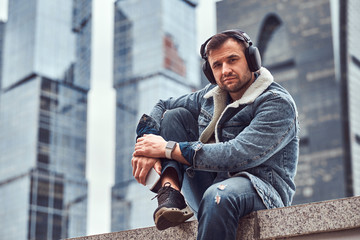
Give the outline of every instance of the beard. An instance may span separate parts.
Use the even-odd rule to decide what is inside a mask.
[[[252,81],[252,73],[249,71],[240,77],[239,76],[239,75],[234,73],[224,76],[222,76],[221,81],[221,85],[218,84],[219,88],[226,91],[230,93],[236,93],[242,91],[244,91],[251,85]],[[224,78],[225,80],[227,78],[232,78],[230,83],[224,82]]]

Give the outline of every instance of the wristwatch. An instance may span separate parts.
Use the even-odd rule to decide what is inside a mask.
[[[172,141],[168,141],[165,149],[165,155],[167,159],[172,159],[171,156],[172,152],[175,148],[176,144],[176,142]]]

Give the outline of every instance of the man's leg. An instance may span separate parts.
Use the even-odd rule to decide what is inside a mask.
[[[172,110],[167,110],[164,114],[163,118],[160,125],[160,134],[166,141],[170,140],[178,142],[185,142],[196,141],[198,138],[198,131],[197,122],[194,118],[189,111],[184,108],[177,108]],[[161,178],[161,186],[168,182],[171,183],[172,187],[178,190],[181,190],[182,181],[184,170],[184,166],[176,161],[164,159],[162,161],[162,166],[163,168]]]
[[[154,211],[154,219],[156,227],[160,230],[166,229],[166,228],[178,225],[190,218],[193,214],[187,205],[183,196],[180,191],[184,174],[185,166],[173,160],[162,159],[162,172],[159,186],[156,186],[155,191],[159,194],[157,195],[159,207]],[[198,139],[198,132],[197,123],[190,112],[183,108],[178,108],[176,109],[166,111],[160,125],[160,135],[166,140],[170,140],[179,142],[182,141],[193,141]]]
[[[198,171],[190,170],[189,173],[185,173],[189,166],[180,165],[178,162],[164,159],[162,162],[163,171],[161,180],[161,184],[158,188],[165,185],[165,183],[169,182],[173,188],[179,190],[181,189],[186,198],[187,202],[196,215],[198,211],[200,202],[205,191],[213,182],[217,174],[213,172]],[[184,141],[197,141],[199,137],[198,134],[198,124],[189,111],[183,108],[178,108],[176,109],[166,111],[161,122],[161,130],[160,135],[166,140],[171,140],[179,142]]]
[[[236,232],[238,225],[239,219],[253,211],[261,210],[266,208],[261,199],[252,185],[249,179],[245,177],[233,177],[214,184],[207,189],[200,204],[200,207],[198,215],[199,226],[198,227],[198,239],[236,239]]]

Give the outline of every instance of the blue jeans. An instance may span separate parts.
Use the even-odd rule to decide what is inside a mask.
[[[237,177],[229,177],[227,173],[221,172],[217,172],[195,171],[190,168],[175,161],[169,160],[162,160],[163,173],[169,167],[174,168],[177,172],[182,191],[188,204],[193,210],[198,220],[198,239],[235,239],[239,220],[242,217],[254,211],[267,209],[248,178],[239,176]],[[166,140],[171,140],[179,142],[189,142],[198,140],[198,124],[189,111],[183,108],[172,109],[166,111],[161,122],[160,131],[160,135]]]

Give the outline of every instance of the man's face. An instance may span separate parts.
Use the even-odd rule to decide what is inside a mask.
[[[244,53],[243,46],[234,39],[230,38],[231,39],[226,40],[220,48],[210,51],[208,59],[216,81],[217,85],[222,89],[228,91],[230,95],[234,101],[240,99],[243,94],[246,90],[252,83],[254,79],[254,75],[250,71]]]

